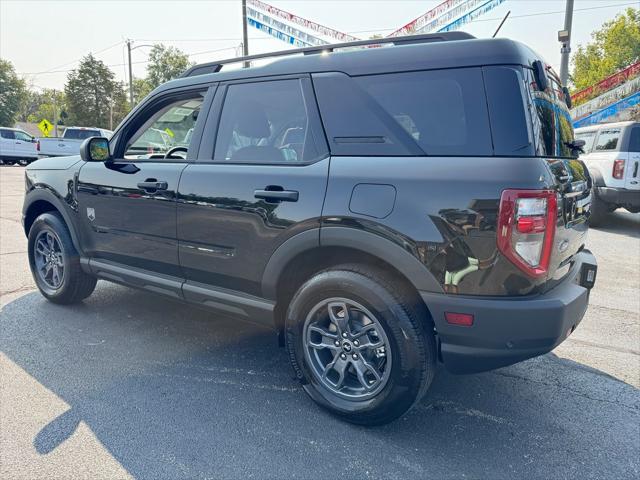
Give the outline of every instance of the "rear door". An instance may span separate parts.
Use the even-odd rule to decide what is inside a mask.
[[[160,152],[157,145],[149,143],[147,131],[170,131],[177,139],[196,125],[200,109],[206,98],[207,86],[174,91],[153,98],[119,130],[110,143],[114,160],[109,162],[88,162],[81,167],[78,180],[78,197],[79,215],[82,224],[83,246],[92,259],[114,263],[181,279],[176,240],[176,196],[180,175],[187,165],[190,145],[166,145]],[[170,283],[180,296],[180,281]]]
[[[640,124],[636,124],[628,127],[629,131],[627,135],[627,143],[628,157],[625,174],[625,188],[633,190],[640,190]]]
[[[197,161],[183,171],[178,194],[178,235],[180,262],[187,281],[183,288],[185,297],[202,302],[202,286],[235,290],[254,295],[262,295],[260,285],[264,269],[273,252],[289,238],[303,231],[319,227],[328,174],[329,158],[308,75],[260,80],[225,83],[219,87],[203,133]],[[196,128],[192,138],[200,137]]]

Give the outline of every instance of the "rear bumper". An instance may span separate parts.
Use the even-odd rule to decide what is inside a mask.
[[[443,363],[448,370],[454,373],[475,373],[510,365],[549,352],[567,338],[581,321],[588,305],[589,290],[585,285],[586,271],[598,269],[595,257],[585,249],[577,255],[573,267],[562,283],[544,294],[519,298],[481,297],[459,296],[420,292],[433,317],[438,334]],[[469,327],[451,325],[445,321],[445,312],[474,314],[474,324]]]
[[[613,204],[625,207],[640,208],[640,190],[634,190],[606,187],[597,187],[597,191],[598,197],[608,204]]]

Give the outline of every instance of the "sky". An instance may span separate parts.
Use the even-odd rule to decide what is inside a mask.
[[[241,0],[0,0],[0,57],[12,62],[16,70],[35,89],[50,88],[63,89],[69,71],[78,65],[78,60],[90,52],[110,66],[119,80],[125,81],[127,76],[125,39],[132,39],[135,48],[132,53],[134,77],[144,77],[149,44],[160,43],[176,46],[190,55],[192,61],[200,63],[236,56],[242,33]],[[359,38],[367,38],[376,33],[386,35],[439,4],[443,0],[268,0],[274,6]],[[511,13],[498,36],[517,40],[529,45],[558,70],[560,62],[560,46],[557,40],[557,31],[563,29],[565,0],[507,0],[502,4],[461,29],[478,37],[491,37],[506,13]],[[592,32],[630,6],[640,8],[640,0],[575,0],[572,40],[572,47],[589,42]],[[249,27],[249,53],[260,53],[289,48],[286,44]]]

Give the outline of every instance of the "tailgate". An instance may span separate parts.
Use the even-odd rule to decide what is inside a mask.
[[[559,193],[558,204],[558,214],[554,244],[549,269],[549,276],[550,280],[548,288],[552,287],[568,273],[572,265],[575,255],[583,248],[586,239],[588,214],[591,204],[591,192],[592,180],[585,165],[580,159],[548,159],[547,164],[554,176]]]

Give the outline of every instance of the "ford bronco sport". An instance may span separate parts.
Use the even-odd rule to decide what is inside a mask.
[[[574,140],[563,92],[554,73],[528,47],[507,39],[480,39],[453,33],[358,42],[269,54],[281,58],[261,66],[231,70],[221,67],[266,57],[254,56],[195,66],[179,78],[160,86],[128,115],[110,138],[86,139],[79,156],[39,160],[27,168],[23,219],[32,274],[42,294],[53,303],[70,304],[90,296],[98,278],[170,296],[277,329],[304,390],[319,404],[352,423],[381,424],[399,417],[418,401],[430,385],[439,361],[452,372],[469,373],[498,368],[551,351],[575,329],[584,315],[596,273],[596,260],[585,247],[592,182],[578,154],[581,143]],[[155,141],[149,132],[164,131],[173,139],[190,139],[173,145]]]

